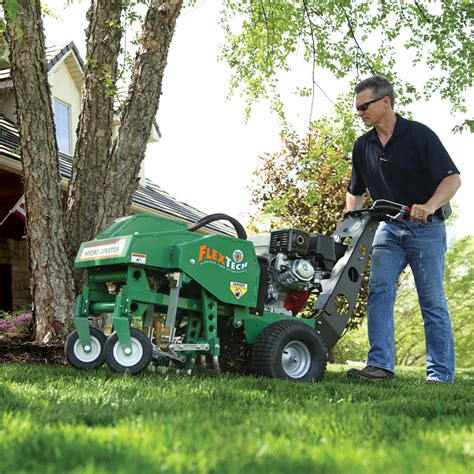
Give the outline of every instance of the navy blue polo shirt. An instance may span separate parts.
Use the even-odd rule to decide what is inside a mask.
[[[364,194],[368,188],[373,200],[385,199],[403,204],[411,207],[414,204],[423,204],[429,200],[436,190],[441,180],[452,174],[460,174],[437,135],[426,126],[418,122],[409,120],[397,115],[395,127],[391,137],[383,148],[375,128],[358,138],[354,146],[352,159],[353,163],[351,179],[347,189],[350,194],[358,196]]]

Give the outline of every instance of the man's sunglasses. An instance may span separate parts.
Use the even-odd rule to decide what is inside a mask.
[[[356,107],[357,112],[363,112],[367,110],[370,104],[377,102],[383,99],[385,96],[378,98],[359,105],[357,106]]]

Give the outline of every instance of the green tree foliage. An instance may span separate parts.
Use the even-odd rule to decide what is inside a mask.
[[[455,241],[448,250],[446,257],[445,290],[452,319],[456,351],[457,367],[474,367],[474,324],[472,318],[474,311],[474,287],[472,283],[474,279],[474,236],[467,236]],[[405,271],[401,278],[395,309],[395,336],[397,365],[425,365],[425,343],[422,318],[418,302],[416,291],[411,273]],[[366,359],[368,349],[367,328],[365,323],[360,329],[351,332],[339,342],[336,348],[336,360],[343,362],[348,359],[361,361]]]
[[[267,154],[261,158],[258,168],[255,172],[255,179],[252,190],[253,200],[261,210],[251,221],[248,227],[254,231],[268,231],[270,227],[291,227],[313,233],[330,234],[335,230],[337,222],[342,216],[345,205],[346,188],[350,177],[350,168],[351,162],[348,154],[345,150],[347,138],[344,127],[329,119],[323,119],[314,123],[308,135],[303,138],[294,133],[288,134],[285,139],[283,148],[279,153]],[[350,327],[357,326],[360,319],[364,314],[367,295],[367,281],[365,281]]]
[[[327,69],[337,78],[347,77],[355,81],[365,76],[381,74],[392,80],[398,93],[398,104],[406,106],[423,95],[427,100],[435,91],[451,103],[453,112],[467,113],[464,94],[473,85],[474,63],[472,29],[474,21],[474,4],[468,0],[441,1],[437,0],[402,1],[398,0],[248,0],[244,1],[226,0],[224,4],[222,22],[227,37],[221,55],[232,68],[231,91],[241,91],[246,97],[249,112],[252,103],[262,99],[271,99],[274,109],[283,116],[283,106],[279,93],[279,72],[289,71],[295,59],[301,57],[313,65],[313,84],[304,84],[299,93],[306,95],[319,86],[316,81],[316,67]],[[420,86],[399,75],[399,65],[406,62],[413,67],[424,63],[431,71],[431,76]],[[466,118],[460,128],[469,127],[474,131],[473,121]]]
[[[287,135],[284,140],[283,148],[280,152],[267,154],[260,159],[252,189],[252,199],[260,208],[263,214],[273,216],[276,220],[275,224],[292,226],[307,231],[328,234],[334,230],[338,219],[342,217],[345,201],[345,194],[350,174],[350,158],[343,148],[341,131],[327,120],[321,120],[313,125],[312,129],[306,137],[301,137],[294,132]]]

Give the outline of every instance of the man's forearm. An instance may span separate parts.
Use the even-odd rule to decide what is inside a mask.
[[[350,194],[352,193],[347,192],[346,195],[346,205],[345,212],[361,208],[364,200],[364,194],[362,195],[357,196]]]
[[[455,195],[461,184],[460,176],[458,174],[454,174],[445,178],[441,181],[432,197],[428,200],[426,204],[435,210],[441,207],[448,202]]]
[[[453,174],[453,175],[446,177],[441,181],[432,197],[424,204],[414,204],[412,207],[410,216],[412,220],[427,222],[428,217],[445,204],[455,195],[461,184],[460,176],[457,174]]]

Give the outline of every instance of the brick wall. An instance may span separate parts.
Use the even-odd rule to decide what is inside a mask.
[[[14,311],[20,309],[28,308],[31,303],[31,298],[29,286],[28,260],[27,245],[25,240],[16,240],[4,238],[0,238],[0,263],[4,264],[11,265],[12,295],[12,306]]]

